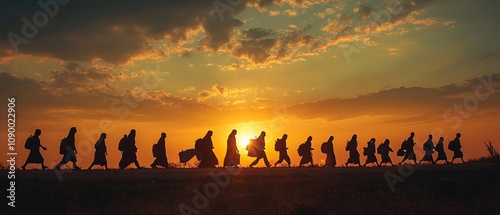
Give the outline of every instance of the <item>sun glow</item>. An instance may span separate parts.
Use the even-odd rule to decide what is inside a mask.
[[[237,143],[238,149],[242,150],[246,149],[247,144],[248,146],[249,141],[251,138],[255,138],[255,136],[248,133],[244,133],[240,134],[239,131],[237,135],[236,134],[237,139]]]

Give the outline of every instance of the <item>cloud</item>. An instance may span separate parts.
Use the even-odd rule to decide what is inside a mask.
[[[477,95],[476,90],[480,89],[479,93],[485,95],[489,92],[491,93],[488,98],[481,100],[477,99],[479,103],[479,107],[474,114],[488,113],[497,112],[497,108],[500,103],[500,74],[494,74],[490,76],[485,76],[467,80],[460,84],[455,84],[445,85],[437,88],[407,87],[394,88],[358,96],[354,98],[338,99],[331,99],[301,104],[293,105],[288,108],[289,113],[303,119],[320,118],[328,120],[339,120],[358,117],[363,115],[378,116],[396,116],[399,118],[410,117],[424,121],[433,120],[438,120],[443,121],[443,115],[449,109],[453,110],[455,105],[463,105],[468,97],[473,98]],[[484,86],[482,79],[486,81],[491,80],[490,88]]]
[[[212,2],[203,0],[186,1],[180,0],[165,1],[157,0],[142,2],[130,0],[113,0],[104,2],[96,0],[72,1],[65,5],[60,5],[58,13],[53,17],[49,18],[47,25],[39,28],[37,33],[28,43],[19,45],[19,54],[60,59],[66,61],[88,61],[99,59],[115,64],[122,64],[137,56],[149,54],[158,50],[148,42],[169,39],[174,45],[186,40],[190,32],[203,28],[206,34],[205,43],[211,49],[216,50],[227,42],[231,33],[242,22],[231,18],[232,13],[237,14],[246,6],[242,3],[230,13],[225,13],[226,19],[219,22],[217,14],[213,13],[214,9]],[[31,20],[35,12],[43,10],[34,2],[29,3],[13,1],[8,1],[2,6],[8,8],[2,16],[5,21],[0,30],[0,35],[6,35],[11,32],[22,36],[21,29],[24,23],[20,20],[24,16]],[[5,38],[0,41],[0,50],[13,50],[10,41]],[[4,58],[12,54],[2,51]]]
[[[288,9],[283,12],[288,16],[293,17],[298,15],[296,11]]]
[[[270,11],[269,14],[271,16],[277,16],[282,13],[279,11]]]

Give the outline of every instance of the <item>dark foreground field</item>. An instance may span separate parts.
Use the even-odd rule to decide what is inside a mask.
[[[82,170],[64,174],[63,181],[59,182],[54,171],[16,171],[16,210],[6,208],[7,200],[3,196],[1,214],[181,214],[179,205],[187,211],[202,214],[257,214],[261,215],[274,214],[498,214],[500,210],[500,164],[486,164],[415,166],[414,173],[408,173],[411,169],[401,168],[403,175],[398,172],[398,167],[368,168],[288,168],[254,169],[242,168],[224,178],[227,169],[183,169],[153,170],[149,169],[133,170],[88,171]],[[393,180],[395,175],[404,178],[404,182],[395,184],[393,193],[386,180],[387,171],[392,172]],[[4,189],[7,184],[7,171],[0,171],[3,176],[0,182]],[[219,180],[214,180],[210,173],[220,174]]]

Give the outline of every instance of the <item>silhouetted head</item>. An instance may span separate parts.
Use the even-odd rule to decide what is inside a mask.
[[[440,137],[439,141],[444,141],[444,137]]]
[[[75,134],[77,131],[76,127],[71,127],[69,133],[70,134]]]
[[[462,137],[461,136],[461,133],[457,133],[456,136],[458,138]]]
[[[375,138],[371,138],[370,141],[371,142],[376,142],[376,139]]]
[[[390,144],[390,140],[389,139],[385,139],[384,144],[390,145],[388,144]]]
[[[166,138],[167,134],[166,136],[166,133],[162,132],[161,134],[161,138]]]
[[[213,131],[210,130],[206,133],[205,137],[211,137],[213,135]]]
[[[264,131],[262,131],[260,135],[261,136],[266,136],[266,132]]]
[[[127,135],[125,133],[123,138],[127,138]]]
[[[235,136],[237,134],[237,130],[235,129],[233,129],[230,135]]]
[[[283,134],[282,138],[280,139],[286,140],[288,136],[287,134]]]
[[[430,139],[434,138],[433,137],[430,133],[429,138]]]
[[[357,138],[357,134],[354,134],[351,139],[352,140],[356,140]]]
[[[410,137],[414,137],[415,135],[414,131],[413,133],[412,131],[410,134]]]
[[[129,134],[127,138],[131,139],[135,139],[136,134],[136,130],[134,129],[132,129]]]
[[[41,135],[41,130],[40,129],[36,129],[34,134],[36,135],[34,136],[38,136]]]
[[[106,133],[101,133],[100,138],[101,139],[103,140],[106,139],[107,135]]]
[[[311,137],[313,136],[309,136],[307,139],[308,142],[312,141],[313,138]]]
[[[334,140],[334,136],[330,136],[328,140],[328,142],[332,142]]]

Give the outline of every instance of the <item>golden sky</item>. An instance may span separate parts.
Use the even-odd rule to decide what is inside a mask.
[[[275,0],[218,1],[194,0],[190,1],[76,1],[48,6],[16,1],[1,2],[0,41],[0,94],[6,104],[9,97],[16,97],[17,115],[18,160],[23,161],[29,152],[23,148],[24,140],[38,128],[42,130],[41,142],[50,150],[42,152],[48,164],[59,161],[58,142],[74,125],[79,130],[76,136],[80,164],[86,168],[93,160],[93,146],[101,132],[106,132],[110,166],[116,168],[120,154],[117,148],[118,140],[133,128],[137,130],[140,164],[147,167],[152,161],[151,145],[157,141],[161,132],[167,132],[167,154],[170,162],[178,162],[178,152],[193,147],[195,140],[210,130],[214,131],[215,152],[222,163],[224,157],[226,140],[232,129],[237,129],[240,152],[246,155],[243,140],[256,136],[263,130],[267,132],[267,154],[271,161],[277,161],[278,153],[273,150],[274,140],[286,132],[289,136],[289,153],[294,164],[298,164],[297,146],[313,135],[314,161],[320,164],[325,157],[319,150],[321,143],[333,135],[338,164],[348,159],[344,144],[354,133],[358,134],[359,151],[371,137],[377,138],[377,145],[387,138],[391,140],[392,149],[397,149],[410,132],[415,132],[419,150],[429,134],[434,134],[436,142],[441,135],[451,140],[457,132],[461,132],[465,158],[475,158],[487,155],[483,142],[489,140],[498,145],[500,141],[498,131],[500,95],[499,57],[500,49],[497,9],[500,5],[497,1],[460,1],[406,0],[401,1]],[[0,135],[7,136],[7,126],[5,122],[0,128]],[[252,159],[242,156],[242,165],[247,166]],[[46,17],[35,15],[44,12]],[[400,161],[394,154],[393,161]]]

